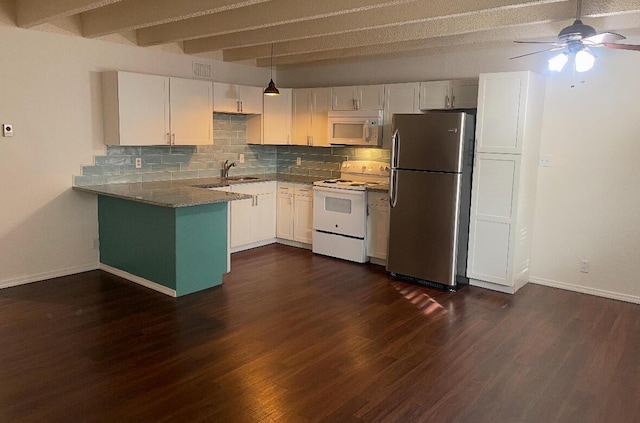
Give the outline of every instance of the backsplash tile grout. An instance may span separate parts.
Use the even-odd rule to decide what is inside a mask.
[[[246,144],[246,116],[242,115],[215,113],[213,118],[214,136],[214,144],[205,146],[107,146],[106,156],[95,156],[94,165],[82,167],[82,175],[74,177],[74,185],[81,186],[98,184],[173,180],[203,177],[220,177],[222,165],[225,160],[236,162],[236,166],[230,169],[229,175],[262,175],[275,173],[296,175],[315,176],[319,178],[340,177],[340,163],[345,160],[373,160],[389,163],[390,150],[376,148],[338,147],[280,146]],[[138,157],[142,158],[142,169],[135,168],[135,161]],[[245,163],[239,163],[239,154],[245,154]],[[301,157],[301,165],[296,165],[297,157]]]

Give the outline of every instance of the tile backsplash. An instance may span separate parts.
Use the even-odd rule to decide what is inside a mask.
[[[133,147],[107,146],[107,156],[95,156],[94,165],[82,167],[82,175],[74,177],[74,185],[79,186],[110,183],[141,182],[221,176],[222,163],[226,160],[236,162],[236,167],[231,168],[229,175],[267,174],[272,173],[303,175],[323,178],[340,176],[340,163],[345,160],[373,160],[389,163],[389,150],[373,148],[287,146],[252,145],[246,143],[246,115],[240,115],[215,113],[213,119],[214,145],[206,146],[147,146]],[[142,158],[142,168],[135,168],[136,158]],[[245,163],[239,163],[239,154],[245,154]],[[301,165],[296,164],[297,157],[301,159]]]

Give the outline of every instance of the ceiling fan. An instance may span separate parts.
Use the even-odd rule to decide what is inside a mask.
[[[561,30],[558,36],[558,42],[516,41],[516,43],[531,44],[542,44],[551,45],[552,47],[542,50],[513,57],[511,59],[519,58],[535,54],[553,51],[562,51],[548,61],[550,70],[556,71],[560,72],[572,56],[574,57],[576,71],[581,72],[585,72],[592,68],[596,57],[591,50],[592,48],[603,47],[617,49],[640,51],[640,45],[620,44],[615,42],[626,39],[623,35],[610,32],[597,33],[593,27],[584,24],[581,19],[581,12],[582,0],[577,0],[577,8],[576,19],[573,24]]]

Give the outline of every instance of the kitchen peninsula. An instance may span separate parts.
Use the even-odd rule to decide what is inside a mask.
[[[98,210],[100,261],[102,269],[171,296],[181,296],[222,284],[222,275],[228,271],[228,202],[250,198],[248,195],[205,189],[228,185],[219,178],[201,178],[194,180],[184,180],[79,186],[72,189],[98,195]]]

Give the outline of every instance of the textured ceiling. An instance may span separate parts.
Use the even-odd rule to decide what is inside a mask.
[[[49,30],[56,25],[68,32],[88,38],[112,39],[117,34],[140,46],[177,46],[186,54],[208,55],[226,60],[269,66],[272,44],[274,53],[273,64],[282,67],[344,62],[372,58],[424,55],[445,50],[467,50],[474,47],[485,48],[517,40],[553,40],[559,31],[574,22],[577,5],[576,0],[480,0],[470,1],[448,0],[151,0],[4,0],[10,2],[12,18],[17,27]],[[598,30],[637,34],[640,29],[640,0],[584,0],[582,6],[584,21]],[[536,47],[523,46],[523,53]]]

